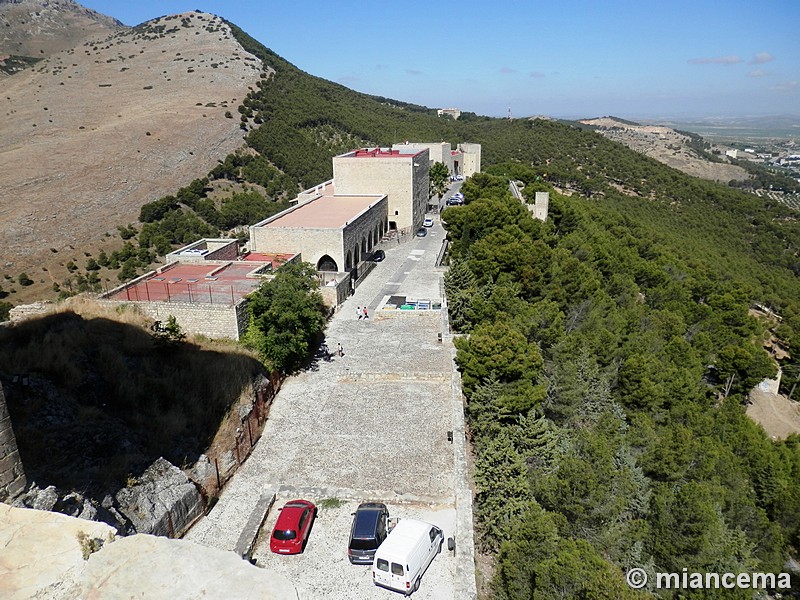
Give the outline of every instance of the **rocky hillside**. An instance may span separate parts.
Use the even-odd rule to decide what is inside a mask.
[[[713,181],[726,183],[731,180],[744,180],[748,178],[747,172],[740,167],[722,162],[712,162],[697,153],[691,146],[691,139],[685,134],[668,127],[641,125],[611,117],[581,120],[581,123],[595,127],[599,133],[610,139],[623,144],[634,150],[690,175]]]
[[[0,0],[0,78],[21,68],[27,63],[39,60],[57,52],[76,47],[85,37],[105,35],[123,28],[123,24],[117,20],[82,6],[71,0]]]
[[[67,261],[85,262],[85,256],[109,245],[108,232],[116,233],[117,225],[136,221],[141,205],[176,190],[207,171],[243,142],[236,108],[261,75],[262,63],[242,48],[220,17],[194,12],[154,19],[141,25],[93,37],[42,60],[31,67],[5,79],[0,104],[3,123],[0,139],[0,242],[5,258],[0,271],[12,278],[25,271],[35,283],[28,289],[52,285],[65,275],[64,265]],[[14,302],[24,301],[18,293]]]

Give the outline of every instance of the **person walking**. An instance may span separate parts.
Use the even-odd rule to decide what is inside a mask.
[[[368,310],[366,306],[364,306],[363,309],[363,318],[366,319],[364,320],[369,319]]]
[[[344,355],[343,349],[340,343],[337,343],[337,354],[339,357],[343,357]]]
[[[356,312],[358,320],[361,320],[363,317],[363,312],[361,306],[358,306],[356,310]]]

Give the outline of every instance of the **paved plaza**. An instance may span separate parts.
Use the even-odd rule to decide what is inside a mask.
[[[446,536],[457,539],[458,555],[445,551],[434,561],[415,598],[474,598],[474,569],[472,561],[471,500],[467,488],[460,386],[442,310],[380,310],[391,296],[442,302],[441,270],[434,265],[444,234],[438,219],[426,237],[388,243],[385,257],[334,315],[326,331],[327,346],[333,352],[340,343],[345,356],[318,357],[308,369],[287,379],[274,401],[262,437],[248,460],[231,479],[213,510],[187,534],[186,539],[232,551],[262,495],[276,494],[276,509],[288,500],[301,497],[317,502],[333,497],[345,503],[340,506],[321,509],[305,553],[295,558],[270,554],[267,537],[278,511],[271,510],[253,554],[257,563],[291,577],[301,599],[392,598],[394,593],[373,586],[368,567],[351,566],[345,557],[351,514],[361,500],[386,502],[391,516],[423,518],[443,528]],[[367,305],[370,319],[357,319],[356,307]]]

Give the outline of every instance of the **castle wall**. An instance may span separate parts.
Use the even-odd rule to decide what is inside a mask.
[[[174,316],[178,324],[184,332],[203,335],[214,339],[225,338],[237,340],[243,335],[248,323],[246,307],[246,301],[239,301],[234,305],[193,302],[152,302],[141,301],[133,302],[140,311],[155,320],[166,323],[170,316]]]
[[[4,502],[23,491],[27,483],[12,426],[2,386],[0,384],[0,502]]]

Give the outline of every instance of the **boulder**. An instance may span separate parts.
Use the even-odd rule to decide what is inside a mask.
[[[118,509],[131,523],[135,532],[171,537],[181,537],[193,522],[204,513],[203,500],[197,488],[180,469],[163,458],[159,458],[144,472],[135,485],[121,490],[116,494],[116,502]]]
[[[34,481],[27,491],[16,498],[11,505],[23,508],[30,508],[45,511],[54,511],[55,507],[60,499],[59,494],[55,487],[51,485],[44,489],[39,488]]]
[[[211,463],[209,458],[205,455],[201,455],[191,470],[190,475],[192,480],[199,483],[203,483],[207,480],[210,479],[216,475],[214,467]]]

